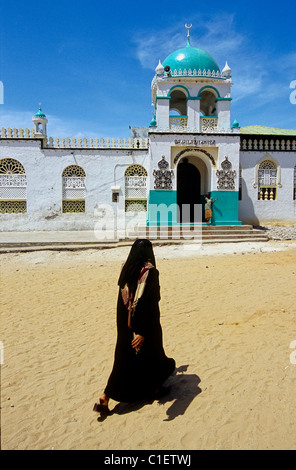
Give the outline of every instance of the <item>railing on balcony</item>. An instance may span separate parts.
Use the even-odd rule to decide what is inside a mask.
[[[218,126],[218,117],[201,117],[200,120],[200,128],[201,132],[213,132],[217,130]]]
[[[218,117],[201,117],[200,120],[200,132],[214,132],[217,130],[218,126]],[[169,119],[170,129],[173,130],[186,131],[188,127],[188,117],[186,116],[170,116]]]
[[[269,201],[274,200],[276,200],[276,186],[260,186],[259,189],[258,196],[258,200],[264,201],[269,200]]]
[[[170,128],[170,129],[177,130],[185,130],[187,129],[188,117],[186,116],[170,116],[169,120]]]

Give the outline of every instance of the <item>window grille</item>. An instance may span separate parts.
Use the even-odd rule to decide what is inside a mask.
[[[26,213],[26,201],[16,201],[0,200],[0,213]]]
[[[125,211],[128,212],[138,212],[147,211],[147,200],[126,200],[125,203]]]
[[[85,212],[85,201],[83,200],[63,200],[63,213],[81,213]]]
[[[217,130],[218,126],[218,118],[212,117],[201,117],[200,120],[201,132],[213,132]]]
[[[24,166],[15,159],[8,158],[0,160],[0,213],[26,213],[26,193],[27,181]]]
[[[258,196],[258,200],[276,200],[277,182],[277,168],[274,162],[266,160],[259,164],[258,175],[258,189],[259,187]]]
[[[125,173],[125,212],[139,212],[147,210],[147,172],[145,168],[140,165],[135,164],[128,167]]]
[[[188,117],[186,116],[170,116],[169,119],[170,129],[181,130],[185,130],[187,129],[188,121]]]
[[[63,198],[63,205],[62,209],[63,213],[76,212],[85,212],[85,202],[86,190],[85,183],[86,175],[84,169],[77,165],[70,165],[64,169],[62,176],[63,188],[62,196]]]

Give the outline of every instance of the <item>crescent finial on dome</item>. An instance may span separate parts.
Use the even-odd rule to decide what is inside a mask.
[[[190,41],[190,34],[189,32],[192,27],[192,24],[188,25],[189,24],[185,24],[185,28],[187,29],[187,46],[191,46]]]

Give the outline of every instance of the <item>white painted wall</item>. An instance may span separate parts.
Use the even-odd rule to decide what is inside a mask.
[[[124,189],[124,172],[128,166],[136,163],[143,165],[149,173],[149,164],[148,151],[144,149],[138,150],[112,149],[41,149],[39,140],[6,140],[1,142],[0,151],[0,158],[13,158],[19,161],[25,168],[27,179],[27,214],[0,214],[1,231],[54,230],[92,230],[98,219],[100,212],[98,208],[104,204],[112,208],[120,214],[121,219],[125,219],[124,204],[125,200]],[[79,165],[86,171],[86,208],[85,213],[62,214],[62,172],[67,166],[72,164]],[[111,187],[115,185],[120,186],[119,203],[112,203],[112,192]]]
[[[183,154],[188,158],[190,157],[190,162],[194,164],[194,160],[202,160],[207,168],[207,172],[202,173],[207,175],[208,181],[205,182],[205,189],[208,191],[217,190],[217,180],[216,171],[221,168],[221,164],[226,155],[232,164],[232,170],[236,170],[235,189],[237,192],[239,188],[239,155],[240,138],[239,134],[229,135],[217,135],[213,134],[205,136],[201,134],[197,136],[193,134],[184,134],[160,133],[156,132],[150,134],[150,159],[151,163],[150,182],[150,186],[153,190],[154,184],[153,169],[158,169],[158,163],[164,155],[170,164],[170,169],[175,170],[174,156],[179,152],[188,148],[189,153]],[[195,149],[197,145],[176,144],[175,139],[185,140],[185,142],[192,141],[195,137],[199,140],[210,142],[214,140],[216,144],[204,145],[198,146],[207,151],[214,156],[216,163],[214,168],[207,156],[200,153],[192,152],[192,155],[190,156],[190,148]],[[176,182],[177,174],[175,171],[173,182],[173,191],[177,186]]]
[[[246,223],[256,224],[288,223],[292,223],[296,224],[296,201],[293,200],[294,180],[294,167],[296,163],[296,156],[295,152],[278,152],[274,151],[266,153],[265,151],[257,152],[248,152],[244,151],[240,153],[240,158],[242,169],[242,199],[239,204],[239,219]],[[257,163],[264,157],[269,158],[269,155],[280,164],[281,183],[282,187],[277,187],[277,199],[273,201],[262,201],[258,200],[258,187],[254,187],[255,177],[255,168]]]
[[[231,128],[230,115],[231,115],[230,110],[230,101],[227,100],[223,101],[221,100],[216,103],[217,104],[218,114],[218,129],[221,130],[227,130]]]
[[[217,90],[221,98],[230,98],[230,94],[231,80],[218,80],[206,78],[200,78],[196,79],[183,77],[181,79],[170,77],[171,78],[157,79],[156,82],[156,96],[161,98],[157,100],[156,111],[156,115],[157,127],[160,129],[169,129],[169,100],[162,99],[167,96],[173,87],[180,86],[180,90],[183,90],[185,94],[187,94],[183,87],[187,89],[191,97],[197,97],[201,89],[207,86],[210,91],[212,86]],[[187,104],[188,126],[188,130],[199,130],[200,116],[200,108],[198,100],[188,100]],[[230,101],[217,101],[218,117],[218,124],[220,130],[230,129]]]
[[[54,230],[93,230],[98,221],[107,219],[102,210],[102,205],[106,205],[107,215],[113,216],[108,211],[116,213],[118,226],[122,228],[133,215],[125,214],[124,205],[125,200],[124,189],[124,172],[129,165],[136,163],[145,167],[148,173],[148,188],[154,189],[153,169],[157,169],[159,161],[164,154],[175,174],[173,180],[173,190],[176,190],[176,173],[172,158],[181,150],[191,145],[175,145],[176,138],[189,140],[193,138],[215,140],[215,145],[201,145],[202,148],[215,152],[216,164],[214,168],[203,156],[199,157],[208,168],[200,168],[210,180],[210,186],[204,190],[215,190],[217,182],[216,170],[221,167],[221,163],[227,155],[238,175],[235,180],[237,191],[239,187],[239,162],[242,167],[242,199],[239,204],[239,220],[247,224],[296,223],[296,203],[293,199],[294,179],[294,167],[296,163],[296,151],[287,152],[239,151],[239,135],[200,135],[160,133],[150,133],[150,142],[149,149],[111,149],[105,148],[93,149],[53,148],[41,149],[39,140],[3,139],[0,146],[0,158],[14,158],[24,166],[27,178],[27,214],[0,214],[1,231]],[[72,164],[80,165],[86,171],[86,212],[79,214],[62,214],[62,173],[65,167]],[[282,186],[277,188],[277,199],[273,201],[259,201],[257,197],[258,188],[254,186],[256,164],[264,157],[270,156],[279,163]],[[112,186],[119,186],[119,203],[112,203]],[[192,154],[190,161],[196,158],[196,154]],[[145,212],[138,217],[145,219]]]

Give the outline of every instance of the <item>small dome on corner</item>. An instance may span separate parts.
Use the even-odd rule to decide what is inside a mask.
[[[156,74],[159,75],[163,74],[164,70],[164,68],[160,60],[159,61],[159,62],[155,70]]]
[[[40,104],[38,112],[34,115],[34,117],[39,118],[46,118],[46,116],[43,112],[41,108],[41,106]]]
[[[152,127],[156,127],[157,123],[156,122],[155,116],[154,116],[151,121],[149,126]]]
[[[226,62],[225,65],[222,71],[222,76],[230,76],[231,74],[231,69],[228,64],[226,60]]]

